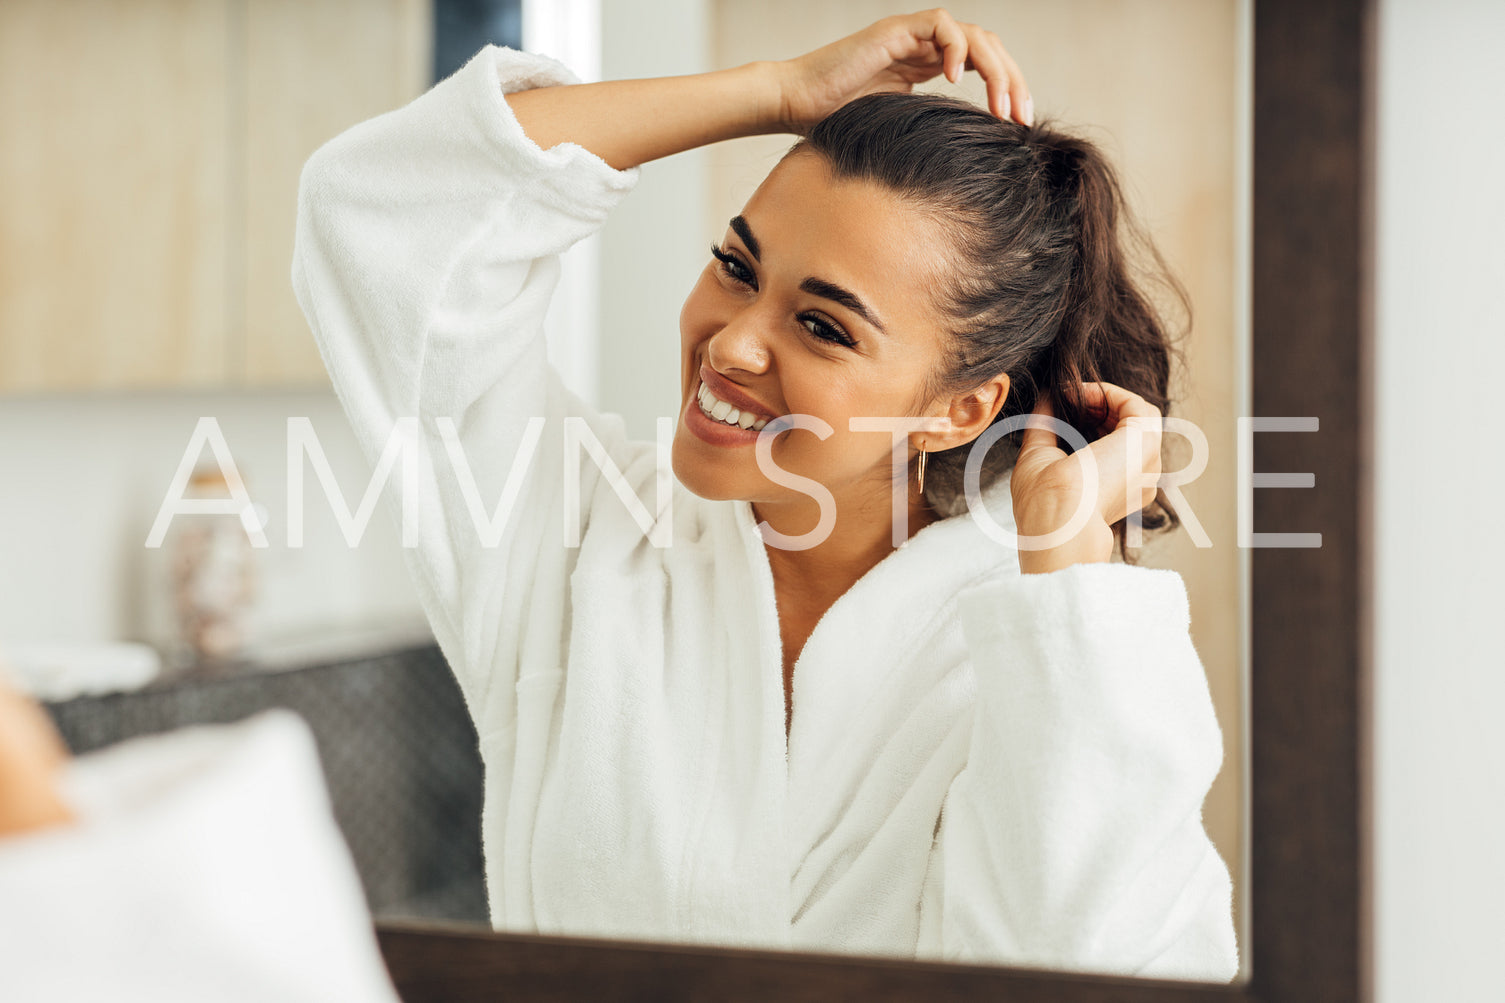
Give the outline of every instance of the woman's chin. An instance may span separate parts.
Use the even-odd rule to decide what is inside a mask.
[[[726,476],[729,472],[712,469],[713,463],[709,462],[703,452],[707,447],[685,429],[682,422],[672,442],[671,453],[671,468],[675,478],[685,489],[702,498],[714,501],[740,499],[744,493],[738,491],[733,478]]]

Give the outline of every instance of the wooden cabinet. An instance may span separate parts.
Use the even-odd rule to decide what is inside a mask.
[[[226,313],[229,248],[225,239],[230,215],[228,3],[220,2],[6,0],[0,7],[0,379],[3,391],[147,386],[203,386],[223,382],[227,375]]]
[[[430,0],[5,0],[0,12],[0,392],[111,389],[317,386],[327,378],[291,290],[289,277],[298,172],[317,145],[357,121],[407,102],[427,86],[431,49]]]
[[[432,63],[432,17],[430,0],[266,0],[250,3],[245,28],[245,142],[239,152],[244,183],[245,254],[240,263],[244,293],[241,332],[233,333],[232,365],[246,385],[275,386],[326,381],[325,371],[291,287],[290,277],[298,179],[303,163],[324,142],[355,123],[403,105],[427,89]]]

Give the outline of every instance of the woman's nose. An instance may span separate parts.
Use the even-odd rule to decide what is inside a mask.
[[[737,369],[753,373],[761,373],[768,369],[771,355],[767,334],[768,318],[759,316],[757,310],[749,309],[736,313],[710,338],[707,351],[710,363],[719,373]]]

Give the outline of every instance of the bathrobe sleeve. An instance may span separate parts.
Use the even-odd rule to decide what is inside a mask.
[[[542,150],[522,132],[503,94],[577,80],[549,58],[488,46],[458,71],[406,106],[352,127],[316,151],[301,174],[292,280],[339,399],[378,478],[385,453],[392,465],[382,493],[402,525],[405,558],[429,620],[481,727],[505,727],[515,713],[512,683],[521,670],[556,671],[572,551],[565,519],[584,511],[603,480],[595,454],[625,471],[653,444],[628,443],[620,416],[596,414],[564,386],[546,356],[543,321],[560,272],[559,254],[602,225],[610,209],[636,184],[637,170],[619,172],[572,142]],[[575,436],[579,474],[565,475],[566,431]]]
[[[269,711],[234,725],[203,726],[129,741],[70,761],[59,783],[76,821],[0,840],[0,1000],[109,1000],[113,1003],[248,1003],[252,1001],[397,1003],[383,964],[358,876],[333,817],[312,735],[302,720],[286,711]]]
[[[1201,804],[1222,760],[1222,743],[1204,671],[1191,641],[1184,583],[1174,571],[1106,563],[1073,565],[1048,574],[1022,575],[973,588],[959,597],[963,627],[976,675],[977,692],[968,760],[947,793],[934,846],[922,911],[921,950],[953,960],[975,960],[1094,972],[1226,982],[1238,973],[1229,871],[1203,828]]]

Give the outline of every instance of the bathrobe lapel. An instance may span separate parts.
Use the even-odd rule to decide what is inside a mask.
[[[788,946],[789,910],[784,805],[787,789],[782,687],[771,586],[749,560],[756,529],[740,518],[735,506],[676,495],[674,543],[663,550],[649,545],[617,502],[595,509],[570,584],[570,646],[556,735],[532,835],[530,876],[539,931],[638,939],[689,940],[775,948]]]
[[[895,876],[893,868],[923,868],[945,787],[964,762],[973,683],[952,601],[962,586],[1017,562],[1013,551],[994,543],[966,516],[929,525],[855,584],[820,620],[795,666],[791,737],[785,742],[781,644],[771,567],[750,506],[677,497],[673,546],[650,547],[618,503],[600,506],[570,578],[569,656],[529,854],[532,898],[539,931],[781,947],[790,946],[799,925],[843,924],[849,944],[900,942],[913,932],[852,926],[853,895],[879,888],[917,897],[921,874]],[[865,910],[889,923],[904,910]]]
[[[965,763],[975,682],[953,601],[968,584],[1017,571],[1017,552],[992,540],[969,515],[929,525],[875,566],[834,603],[818,623],[796,663],[788,755],[787,844],[794,936],[865,950],[909,935],[852,920],[854,916],[904,917],[903,910],[861,908],[860,899],[918,888],[946,788]],[[984,495],[984,504],[999,526],[1014,529],[1006,480]]]

